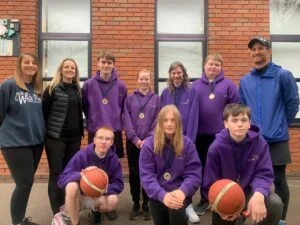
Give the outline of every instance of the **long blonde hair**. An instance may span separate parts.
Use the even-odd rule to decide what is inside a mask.
[[[42,81],[40,69],[40,65],[37,57],[36,54],[32,53],[21,53],[18,58],[17,63],[16,71],[13,77],[16,82],[17,86],[22,89],[28,91],[28,90],[23,79],[22,80],[23,75],[21,65],[23,58],[25,55],[32,57],[37,66],[37,72],[34,76],[32,80],[33,87],[36,94],[41,95],[43,90],[42,85]]]
[[[157,124],[155,128],[154,141],[154,152],[159,155],[162,155],[162,153],[166,143],[166,139],[165,132],[163,126],[164,120],[168,112],[172,112],[175,120],[175,133],[173,138],[171,141],[171,145],[173,146],[174,152],[176,156],[180,156],[182,152],[184,146],[183,142],[182,125],[180,113],[176,107],[177,106],[171,105],[166,105],[166,106],[162,108],[158,115]]]
[[[56,72],[53,77],[49,85],[49,94],[51,95],[52,92],[56,85],[57,86],[63,79],[62,71],[63,67],[63,66],[66,61],[70,61],[74,63],[76,68],[75,76],[74,77],[72,81],[77,84],[77,86],[79,93],[81,93],[80,88],[79,80],[80,82],[79,74],[79,70],[77,64],[75,60],[71,58],[66,58],[62,60],[62,61],[59,65]]]

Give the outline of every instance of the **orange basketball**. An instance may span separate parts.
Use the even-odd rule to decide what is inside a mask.
[[[84,194],[85,195],[91,197],[99,197],[103,194],[104,194],[107,188],[109,181],[108,182],[108,177],[105,171],[101,169],[97,168],[93,168],[95,169],[88,170],[84,172],[83,173],[80,180],[80,186],[81,190]]]
[[[219,214],[230,216],[241,212],[243,209],[245,205],[245,197],[244,192],[240,185],[233,181],[228,179],[223,179],[215,182],[211,187],[208,194],[209,202],[212,207],[213,211]]]

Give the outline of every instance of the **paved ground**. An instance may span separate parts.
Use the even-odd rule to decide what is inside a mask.
[[[28,206],[27,215],[33,217],[35,222],[39,223],[41,225],[51,225],[51,214],[49,202],[47,194],[47,183],[36,183],[33,187],[30,198]],[[143,221],[140,217],[138,220],[132,221],[128,220],[128,214],[132,207],[131,200],[128,183],[126,183],[124,192],[120,196],[120,203],[117,209],[119,217],[117,221],[109,221],[105,218],[103,222],[104,225],[153,225],[153,221]],[[291,192],[290,205],[287,220],[287,225],[299,225],[300,223],[300,180],[289,180],[290,192]],[[9,208],[10,197],[14,187],[14,183],[0,183],[0,198],[1,202],[0,207],[0,225],[10,225],[11,223]],[[210,225],[210,212],[201,217],[201,225]],[[84,213],[82,217],[83,225],[88,225],[88,218],[87,213]],[[195,203],[199,201],[199,197],[195,197],[194,201]],[[247,221],[247,225],[251,225],[251,221]]]

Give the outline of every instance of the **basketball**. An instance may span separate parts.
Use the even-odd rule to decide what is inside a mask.
[[[95,168],[90,170],[84,171],[81,177],[80,182],[80,188],[84,195],[91,197],[98,197],[102,196],[105,192],[107,188],[108,184],[108,177],[105,171],[101,169],[97,168]]]
[[[215,182],[211,187],[208,194],[209,202],[212,207],[212,210],[217,213],[226,216],[230,216],[241,212],[243,209],[245,205],[245,195],[243,190],[240,186],[240,185],[233,181],[228,179],[223,179]]]

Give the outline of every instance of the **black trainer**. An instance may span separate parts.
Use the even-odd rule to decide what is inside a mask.
[[[25,218],[24,218],[22,222],[21,221],[20,225],[40,225],[38,224],[34,222],[33,222],[31,217],[27,217]]]
[[[91,210],[91,214],[89,215],[91,215],[90,219],[91,219],[90,225],[100,225],[102,224],[101,219],[101,213],[99,211],[95,211]]]
[[[140,213],[140,207],[139,203],[134,203],[133,208],[132,206],[132,210],[129,214],[129,218],[130,220],[134,220],[138,219],[138,217]]]
[[[150,220],[152,218],[150,210],[148,204],[143,204],[142,207],[142,218],[145,220]]]
[[[116,220],[117,218],[117,213],[114,209],[113,211],[107,212],[105,212],[105,214],[109,220]]]
[[[201,199],[201,200],[197,206],[195,207],[195,211],[199,216],[200,214],[200,216],[205,214],[205,211],[209,210],[210,208],[209,202],[207,200],[203,199]]]

